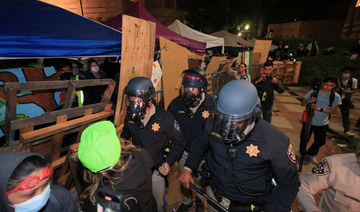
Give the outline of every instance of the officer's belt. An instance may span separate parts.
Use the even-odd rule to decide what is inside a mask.
[[[229,208],[229,211],[234,212],[258,212],[263,211],[263,203],[255,202],[243,202],[231,201]]]

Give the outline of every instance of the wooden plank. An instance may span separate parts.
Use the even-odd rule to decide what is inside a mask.
[[[76,138],[76,143],[79,143],[80,141],[81,135],[82,133],[88,125],[89,124],[85,124],[81,126],[79,132],[78,130],[77,140]],[[89,109],[85,111],[84,116],[87,116],[92,114],[93,112],[93,110],[91,109]]]
[[[220,64],[225,62],[226,61],[226,57],[217,57],[213,56],[210,61],[208,65],[205,70],[206,74],[210,74],[215,73],[215,72],[219,70],[218,69]]]
[[[109,83],[107,88],[104,92],[103,96],[101,100],[101,102],[106,103],[108,103],[110,100],[114,90],[116,84],[115,81],[113,81]]]
[[[5,88],[10,87],[14,88],[18,90],[33,90],[31,91],[43,90],[67,88],[69,81],[69,80],[57,80],[53,81],[35,81],[19,83],[20,82],[9,82],[5,83]],[[110,79],[91,79],[89,80],[70,80],[73,84],[74,84],[76,88],[88,87],[90,86],[107,85],[109,84],[114,80]]]
[[[188,58],[190,59],[199,60],[203,60],[203,57],[205,56],[201,55],[188,51]]]
[[[266,62],[268,57],[268,55],[272,41],[270,40],[256,40],[255,43],[253,51],[253,56],[255,52],[256,53],[261,53],[261,58],[259,64],[262,64]]]
[[[260,64],[261,64],[261,53],[259,52],[253,52],[252,57],[252,63],[253,65]]]
[[[20,136],[20,141],[24,142],[25,143],[34,141],[50,136],[54,135],[60,132],[69,130],[73,128],[81,126],[82,124],[86,124],[111,116],[113,113],[113,111],[105,111],[94,114],[76,119],[63,123],[44,128],[36,130],[31,132],[25,133]]]
[[[20,135],[24,133],[26,133],[34,130],[34,126],[31,122],[31,124],[28,124],[21,127],[19,131]],[[28,144],[23,144],[23,148],[22,146],[23,150],[21,151],[25,151],[28,150],[30,153],[32,150],[32,144],[30,143],[26,143]]]
[[[151,77],[152,68],[154,56],[155,40],[155,35],[156,27],[155,23],[132,17],[123,14],[122,35],[122,55],[121,68],[118,92],[118,97],[116,107],[115,119],[114,122],[115,126],[119,126],[123,122],[125,115],[125,108],[123,108],[123,111],[120,111],[123,98],[123,92],[125,87],[130,79],[136,76],[144,76],[150,79]]]
[[[165,49],[161,49],[161,53],[162,62],[163,80],[164,106],[166,110],[167,107],[174,98],[178,96],[180,92],[179,88],[174,88],[174,84],[175,86],[181,78],[181,74],[184,70],[188,69],[188,56],[187,49],[165,38],[160,37],[160,46]]]
[[[13,121],[11,121],[11,129],[15,130],[20,128],[22,126],[31,123],[33,123],[35,126],[47,123],[55,122],[57,117],[63,115],[67,115],[69,119],[75,118],[78,117],[83,116],[85,111],[89,109],[93,109],[93,112],[96,113],[103,111],[106,105],[105,103],[95,103],[97,104],[86,105],[82,107],[73,108],[65,109],[62,110],[45,113],[37,117],[34,117],[25,119],[21,119]]]
[[[298,84],[299,77],[301,68],[302,61],[298,61],[294,64],[295,68],[294,66],[294,71],[295,73],[293,82],[294,84]]]
[[[64,132],[61,132],[55,135],[54,136],[52,142],[52,154],[51,152],[52,161],[58,160],[60,156],[60,152],[63,139],[64,135]],[[57,119],[56,124],[65,123],[67,120],[67,116],[65,115],[57,117]]]
[[[75,97],[76,93],[75,94],[76,89],[75,85],[71,82],[73,81],[69,81],[68,84],[68,86],[66,90],[66,95],[64,105],[63,107],[64,109],[71,108]]]
[[[66,160],[66,156],[65,156],[61,157],[61,158],[57,160],[52,162],[51,165],[54,169],[55,169],[62,165],[65,161]]]
[[[11,121],[16,119],[16,115],[17,95],[17,91],[15,88],[7,87],[5,85],[6,95],[6,110],[5,121],[6,127],[5,131],[6,133],[6,144],[7,146],[10,145],[10,141],[13,141],[15,137],[15,132],[11,127]]]

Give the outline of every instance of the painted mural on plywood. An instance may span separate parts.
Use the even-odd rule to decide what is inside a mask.
[[[22,91],[17,94],[17,99],[18,101],[16,113],[17,118],[21,119],[29,117],[33,117],[38,116],[46,112],[51,111],[58,107],[60,102],[64,101],[64,96],[63,92],[56,90],[42,90],[40,91]],[[6,69],[0,70],[0,137],[4,135],[4,127],[6,111],[6,103],[5,82],[18,82],[41,81],[50,81],[59,79],[53,67],[46,67],[44,68],[22,68]]]

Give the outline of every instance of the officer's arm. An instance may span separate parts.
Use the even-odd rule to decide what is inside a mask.
[[[185,163],[185,167],[188,167],[193,172],[195,171],[204,153],[208,148],[209,144],[209,133],[210,129],[211,119],[208,119],[204,124],[201,131],[197,137],[192,139],[194,140],[193,141],[189,152],[188,157]]]
[[[168,123],[169,125],[166,130],[167,138],[173,141],[173,146],[166,158],[166,161],[171,167],[174,162],[179,159],[183,152],[185,145],[185,140],[178,123],[173,115],[169,113],[169,115],[171,115],[169,119],[170,122]]]
[[[124,122],[124,126],[121,133],[120,138],[127,140],[131,138],[131,136],[128,125],[128,119],[126,118]]]
[[[285,136],[279,136],[275,143],[274,141],[268,146],[269,156],[273,174],[276,181],[277,185],[274,189],[270,197],[266,200],[265,207],[265,211],[289,211],[291,207],[291,204],[295,198],[299,188],[300,184],[299,178],[296,165],[294,149],[286,139],[284,143]]]
[[[317,205],[313,195],[326,189],[329,188],[329,174],[325,175],[321,174],[322,175],[316,175],[315,173],[309,172],[301,179],[301,186],[297,195],[297,198],[299,202],[305,211],[321,211]]]

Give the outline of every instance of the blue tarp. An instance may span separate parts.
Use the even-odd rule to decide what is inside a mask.
[[[0,0],[0,58],[30,58],[53,57],[99,56],[116,55],[121,55],[121,41],[122,33],[111,28],[58,7],[42,2],[34,0]]]

